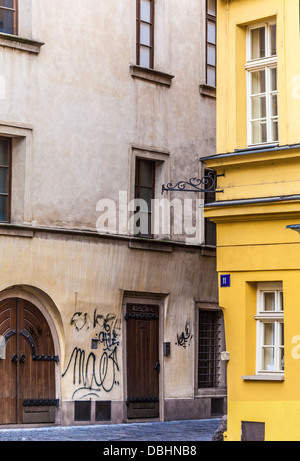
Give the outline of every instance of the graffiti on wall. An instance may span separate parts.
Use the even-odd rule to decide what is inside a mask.
[[[91,317],[88,313],[80,312],[76,312],[71,319],[70,324],[78,334],[83,335],[92,343],[88,350],[75,346],[73,349],[62,377],[70,374],[72,375],[74,390],[72,397],[74,399],[98,398],[101,392],[110,392],[115,386],[119,385],[118,376],[120,370],[118,360],[118,350],[120,343],[120,333],[121,329],[120,320],[113,312],[106,315],[100,314],[96,308]],[[94,350],[90,351],[91,347]]]
[[[191,332],[189,321],[186,321],[186,323],[184,329],[185,330],[180,333],[177,333],[177,342],[174,344],[184,348],[185,348],[188,346],[190,346],[193,336]]]

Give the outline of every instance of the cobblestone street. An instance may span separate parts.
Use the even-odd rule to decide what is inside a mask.
[[[0,429],[0,441],[94,441],[111,441],[115,442],[126,441],[132,442],[147,441],[159,442],[174,441],[184,441],[188,442],[205,441],[211,441],[220,424],[220,419],[209,419],[205,420],[182,421],[168,422],[138,423],[111,425],[85,426],[60,427],[62,426],[51,427],[19,429]]]

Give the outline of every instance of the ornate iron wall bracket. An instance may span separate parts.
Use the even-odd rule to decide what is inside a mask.
[[[162,195],[166,191],[172,191],[191,192],[212,193],[222,193],[224,190],[217,190],[217,178],[226,176],[223,174],[217,175],[212,171],[206,175],[201,178],[192,178],[188,181],[183,180],[178,182],[173,187],[173,183],[169,183],[166,185],[162,185]]]

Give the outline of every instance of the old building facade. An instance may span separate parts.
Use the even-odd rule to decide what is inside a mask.
[[[223,414],[226,404],[226,379],[219,352],[224,348],[224,334],[218,300],[213,227],[203,219],[203,195],[168,192],[161,196],[162,185],[205,174],[198,157],[215,153],[215,100],[216,6],[214,1],[192,0],[102,0],[97,2],[77,0],[70,2],[58,0],[1,0],[0,5],[0,113],[1,192],[0,255],[0,328],[1,342],[0,425],[38,423],[75,424],[132,421],[148,418],[164,420],[200,418]]]

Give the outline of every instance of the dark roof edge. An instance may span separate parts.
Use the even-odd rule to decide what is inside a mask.
[[[294,149],[300,148],[300,144],[294,144],[292,145],[281,146],[277,145],[270,146],[263,148],[264,147],[253,148],[253,147],[245,149],[239,150],[238,149],[233,152],[220,154],[199,158],[200,161],[204,161],[212,159],[218,159],[231,157],[238,156],[253,154],[258,153],[262,153],[278,151]]]
[[[232,200],[213,202],[205,205],[204,208],[211,208],[225,206],[229,206],[244,205],[260,203],[267,203],[279,201],[280,202],[285,201],[296,200],[300,200],[300,195],[293,195],[291,196],[284,196],[268,197],[256,198],[248,199]]]

